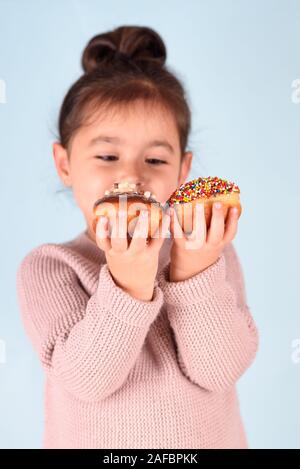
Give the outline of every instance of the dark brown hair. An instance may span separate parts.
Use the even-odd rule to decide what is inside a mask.
[[[167,68],[165,64],[167,55],[164,43],[159,34],[149,27],[133,26],[122,26],[110,31],[94,36],[88,43],[84,49],[81,62],[84,73],[71,87],[64,98],[60,111],[58,120],[59,142],[69,151],[76,131],[82,126],[87,124],[89,119],[96,111],[117,110],[121,107],[127,108],[130,103],[141,99],[147,105],[159,106],[173,115],[178,131],[182,158],[186,148],[191,126],[191,114],[184,89],[176,75]]]

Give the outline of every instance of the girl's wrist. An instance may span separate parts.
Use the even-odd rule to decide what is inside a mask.
[[[144,301],[151,301],[153,297],[154,289],[154,284],[151,288],[147,289],[140,290],[127,288],[123,288],[124,291],[133,297],[139,300]]]
[[[208,266],[197,266],[197,268],[186,271],[180,269],[172,268],[172,264],[170,267],[169,276],[169,281],[172,282],[177,282],[187,280],[205,270]]]
[[[129,294],[133,297],[140,300],[145,301],[151,301],[153,296],[154,288],[154,282],[148,285],[144,285],[140,287],[133,285],[126,285],[125,283],[121,282],[120,282],[112,275],[115,284],[124,291]]]

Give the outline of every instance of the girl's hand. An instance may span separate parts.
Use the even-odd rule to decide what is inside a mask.
[[[232,207],[229,211],[225,227],[222,203],[217,202],[213,204],[213,210],[210,227],[207,231],[204,209],[204,205],[201,203],[196,204],[194,209],[193,226],[192,234],[187,235],[183,232],[178,220],[177,215],[173,208],[170,209],[171,221],[170,229],[173,237],[174,238],[170,254],[170,281],[181,281],[187,279],[204,270],[217,261],[225,245],[233,240],[237,232],[238,216],[238,212],[236,208]]]
[[[127,227],[127,211],[118,211],[114,218],[110,237],[107,229],[108,225],[108,218],[100,216],[97,224],[96,233],[96,243],[105,253],[108,266],[116,284],[124,290],[136,298],[145,301],[151,300],[153,295],[155,279],[157,273],[159,252],[164,240],[167,236],[170,220],[170,214],[164,214],[164,215],[157,231],[147,245],[148,225],[148,210],[142,210],[139,215],[129,247],[128,248]]]

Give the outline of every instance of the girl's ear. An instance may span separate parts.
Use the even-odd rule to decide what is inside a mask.
[[[186,152],[183,157],[181,164],[178,180],[178,185],[180,185],[186,182],[186,180],[190,171],[192,162],[193,154],[192,152]]]
[[[71,176],[70,171],[69,157],[66,149],[58,142],[54,142],[52,147],[53,149],[53,155],[56,168],[58,174],[60,178],[64,185],[68,186],[72,186]]]

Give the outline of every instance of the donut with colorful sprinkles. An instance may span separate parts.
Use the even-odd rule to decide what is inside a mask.
[[[215,176],[209,176],[207,177],[199,177],[181,185],[172,193],[166,203],[166,206],[173,207],[177,214],[178,219],[182,228],[186,232],[191,232],[193,227],[194,208],[196,204],[203,203],[207,227],[209,228],[212,214],[212,205],[216,202],[221,202],[225,221],[230,207],[238,207],[238,217],[240,217],[242,210],[240,199],[240,189],[235,183]]]

